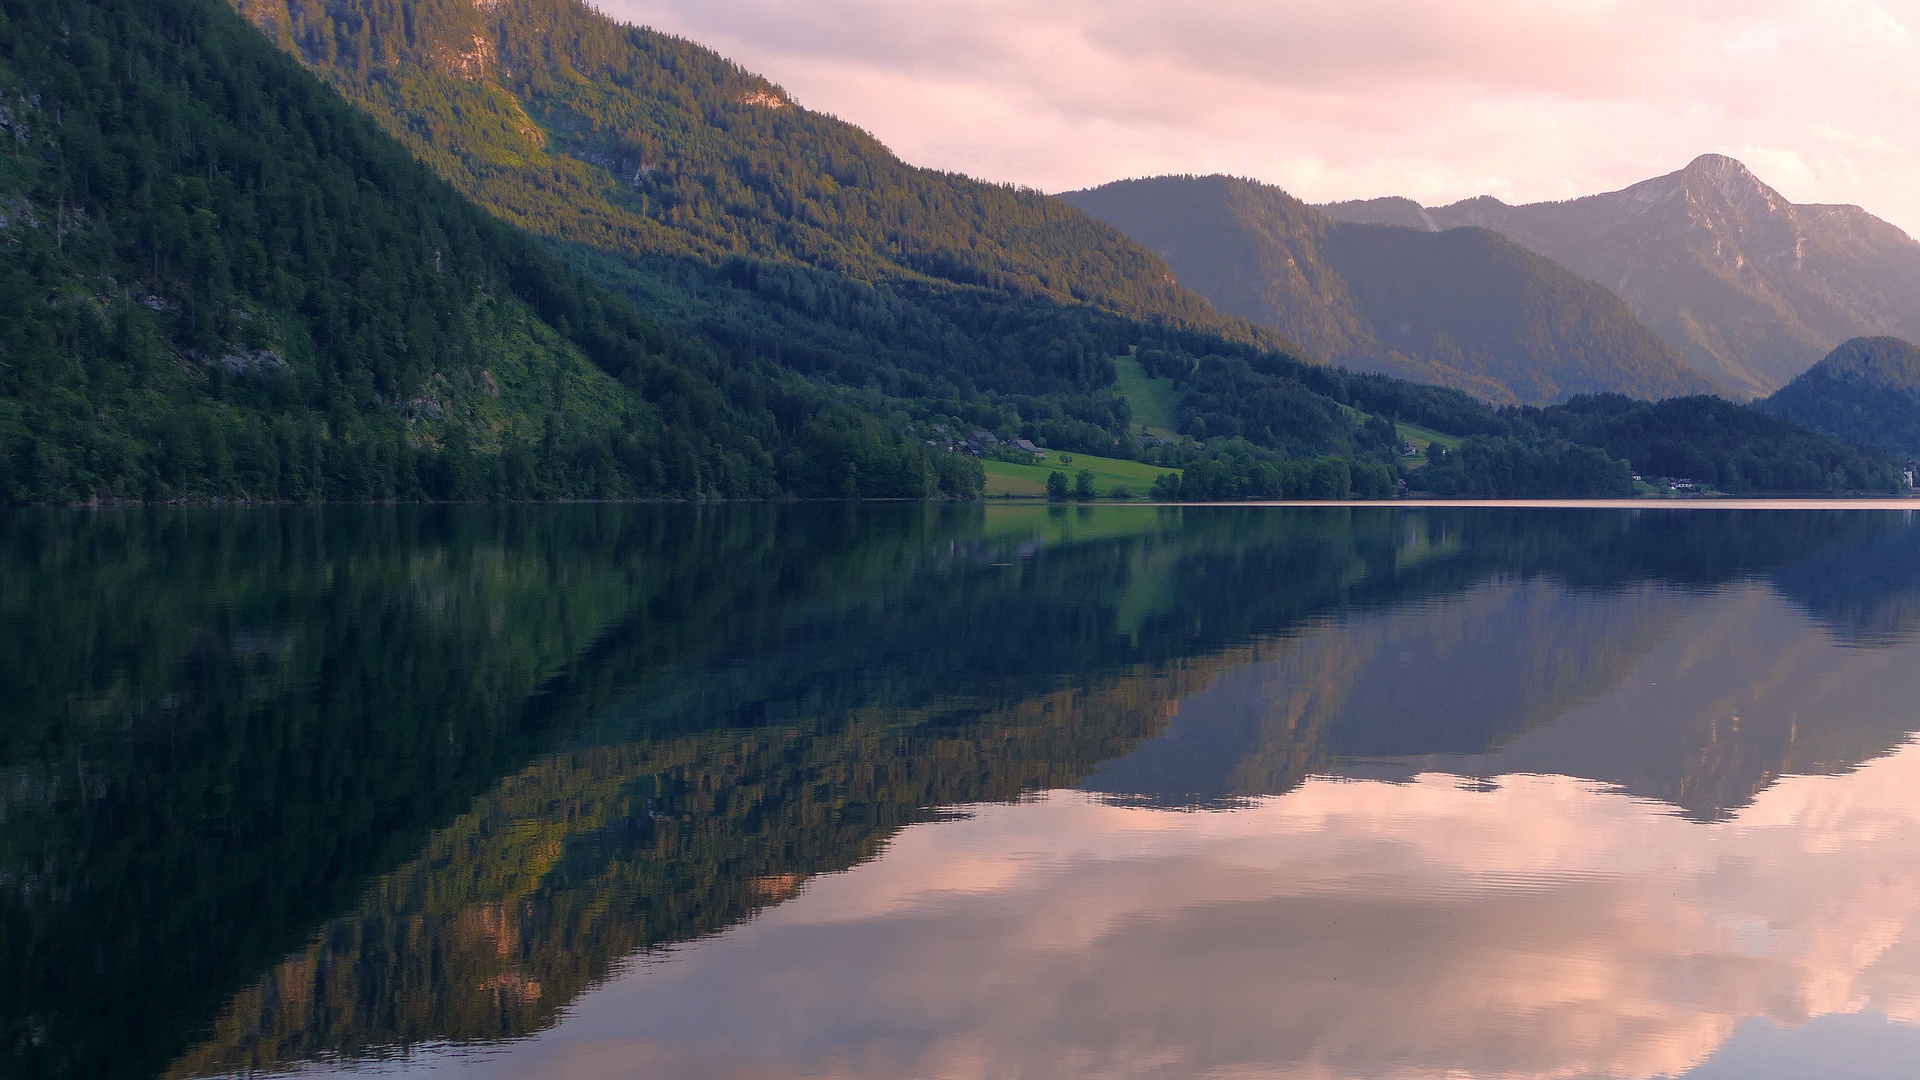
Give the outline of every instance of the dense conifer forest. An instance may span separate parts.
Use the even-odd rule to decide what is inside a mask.
[[[132,498],[334,499],[777,494],[921,495],[978,490],[963,463],[938,460],[867,413],[779,370],[723,355],[694,336],[665,330],[635,306],[571,270],[536,240],[480,211],[213,0],[94,0],[61,8],[10,0],[0,6],[0,117],[9,151],[0,162],[0,241],[9,253],[0,281],[0,487],[8,501]]]
[[[1908,458],[1920,457],[1920,347],[1896,337],[1861,337],[1844,342],[1821,361],[1756,406],[1760,409],[1853,444],[1881,449]]]

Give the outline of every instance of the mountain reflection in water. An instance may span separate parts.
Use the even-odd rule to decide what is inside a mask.
[[[1920,528],[1903,512],[832,506],[508,508],[13,515],[0,522],[0,683],[11,725],[0,737],[0,916],[10,985],[0,1003],[7,1072],[54,1076],[174,1076],[454,1067],[483,1076],[1544,1076],[1795,1075],[1770,1068],[1903,1076],[1920,1062],[1920,751],[1908,746],[1920,722]]]

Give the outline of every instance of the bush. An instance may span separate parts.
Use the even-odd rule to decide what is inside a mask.
[[[1095,477],[1091,470],[1083,469],[1077,474],[1074,484],[1074,494],[1077,499],[1091,499],[1096,497],[1097,493]]]
[[[1048,498],[1056,500],[1064,500],[1069,495],[1069,482],[1063,473],[1056,470],[1050,473],[1046,482]]]
[[[947,497],[961,499],[977,499],[983,493],[985,474],[980,461],[966,454],[954,453],[935,453],[931,456],[936,470],[939,493]]]
[[[1130,488],[1125,485],[1116,485],[1109,491],[1109,497],[1118,500],[1130,500],[1133,496]]]

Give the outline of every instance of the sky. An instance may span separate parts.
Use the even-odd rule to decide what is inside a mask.
[[[1731,154],[1795,202],[1855,202],[1917,236],[1920,232],[1920,0],[961,0],[594,0],[611,15],[699,41],[780,85],[802,104],[867,128],[908,162],[1056,191],[1160,173],[1232,173],[1274,183],[1311,202],[1401,194],[1431,205],[1487,193],[1515,202],[1567,198],[1616,188],[1679,168],[1702,152]]]

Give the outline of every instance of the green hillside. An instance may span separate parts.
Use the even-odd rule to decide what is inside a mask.
[[[1279,330],[1314,354],[1352,367],[1456,387],[1497,403],[1545,404],[1582,393],[1615,392],[1653,399],[1712,390],[1714,385],[1693,371],[1611,291],[1490,231],[1469,228],[1433,233],[1401,228],[1340,223],[1274,187],[1229,177],[1168,177],[1120,182],[1061,196],[1163,255],[1180,278],[1224,311]]]
[[[1856,445],[1872,447],[1920,458],[1920,347],[1894,337],[1866,337],[1846,341],[1815,366],[1757,405],[1760,409]]]
[[[754,357],[719,353],[696,335],[666,330],[629,302],[586,280],[535,240],[480,211],[216,0],[88,0],[54,10],[23,0],[0,2],[0,108],[11,153],[0,159],[0,240],[10,252],[0,276],[0,502],[77,499],[336,499],[674,495],[921,494],[967,489],[967,476],[881,423]]]
[[[1038,192],[908,166],[859,128],[794,104],[778,87],[691,42],[614,21],[574,0],[502,0],[484,5],[448,0],[233,0],[265,33],[374,118],[444,178],[501,218],[554,240],[577,266],[738,362],[766,359],[815,381],[878,392],[915,417],[964,415],[966,422],[1095,454],[1131,453],[1128,426],[1111,359],[1140,341],[1163,346],[1191,330],[1272,350],[1292,348],[1275,333],[1218,314],[1201,298],[1175,283],[1163,262],[1104,223]]]
[[[478,202],[535,231],[610,251],[794,260],[870,282],[907,276],[976,285],[1206,326],[1226,326],[1199,297],[1172,282],[1160,260],[1107,225],[1042,193],[906,165],[859,127],[799,106],[778,86],[687,40],[616,22],[578,0],[359,0],[233,0],[246,16],[372,114]]]

